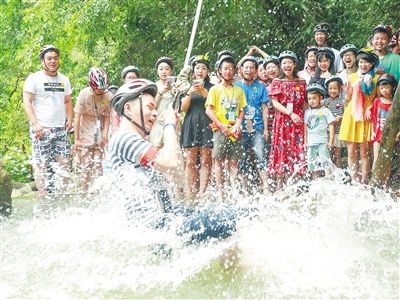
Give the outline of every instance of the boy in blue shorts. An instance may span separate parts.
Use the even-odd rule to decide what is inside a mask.
[[[329,149],[333,147],[334,141],[334,123],[335,119],[330,110],[320,104],[324,98],[325,90],[321,85],[314,83],[316,84],[310,84],[307,88],[307,95],[309,107],[305,112],[304,116],[305,132],[305,139],[304,144],[307,150],[308,169],[314,179],[319,175],[320,171],[325,171],[325,175],[328,172],[327,167],[330,161],[330,154]],[[327,129],[329,125],[329,138]]]

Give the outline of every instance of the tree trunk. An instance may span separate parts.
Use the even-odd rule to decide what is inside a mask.
[[[391,109],[386,120],[385,127],[384,125],[382,140],[380,146],[379,154],[377,160],[376,165],[373,171],[371,180],[371,184],[378,187],[384,187],[385,184],[390,175],[391,170],[396,163],[399,168],[397,160],[395,160],[396,156],[395,154],[397,146],[396,143],[396,136],[400,130],[400,91],[399,87],[398,87],[394,96]]]
[[[7,216],[11,214],[12,206],[12,200],[11,196],[13,187],[12,182],[9,175],[7,173],[2,162],[0,160],[0,217],[3,216]]]

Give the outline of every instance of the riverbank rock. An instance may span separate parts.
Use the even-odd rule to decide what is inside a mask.
[[[4,167],[4,165],[0,160],[0,216],[7,216],[11,214],[12,208],[12,201],[11,194],[12,196],[13,185],[10,177],[6,171]]]

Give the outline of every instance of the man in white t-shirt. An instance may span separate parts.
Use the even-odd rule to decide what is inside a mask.
[[[326,47],[330,48],[333,52],[335,56],[334,69],[334,73],[340,72],[343,68],[343,64],[340,56],[340,52],[336,49],[332,47],[328,46],[328,42],[330,35],[330,29],[328,24],[326,23],[319,23],[321,24],[317,24],[314,28],[314,39],[318,48]]]
[[[51,190],[52,186],[60,187],[61,191],[65,180],[66,168],[68,164],[70,152],[70,144],[66,132],[72,128],[73,116],[73,111],[71,95],[72,93],[69,78],[58,72],[60,51],[54,45],[44,45],[39,54],[42,66],[42,70],[29,75],[25,82],[23,90],[23,100],[26,113],[30,122],[30,133],[32,144],[32,160],[36,184],[38,189],[38,197],[46,196]],[[61,174],[64,178],[58,177]]]

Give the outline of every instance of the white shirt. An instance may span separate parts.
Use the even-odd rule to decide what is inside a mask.
[[[39,124],[44,127],[64,127],[66,122],[65,97],[72,94],[70,82],[68,78],[59,72],[55,77],[47,76],[43,71],[39,71],[30,75],[29,75],[25,82],[23,91],[33,94],[34,96],[32,103],[36,118]]]

